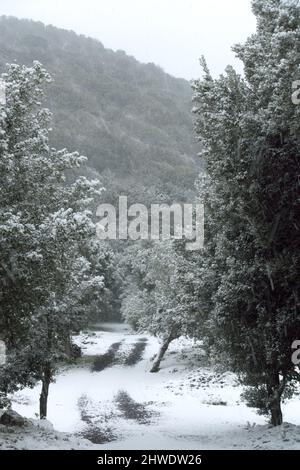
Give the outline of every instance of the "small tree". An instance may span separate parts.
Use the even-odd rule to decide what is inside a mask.
[[[178,337],[188,333],[192,318],[187,318],[182,296],[182,274],[185,270],[186,264],[184,257],[175,250],[174,243],[170,241],[161,241],[156,243],[141,244],[137,250],[137,245],[132,246],[127,250],[125,284],[125,292],[122,304],[122,313],[126,320],[136,329],[148,332],[161,339],[161,347],[151,368],[151,372],[158,372],[162,360],[171,342]]]

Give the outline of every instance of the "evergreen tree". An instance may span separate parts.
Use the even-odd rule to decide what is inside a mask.
[[[80,177],[71,183],[66,181],[67,172],[82,165],[87,160],[76,153],[70,153],[65,150],[59,151],[49,147],[50,112],[41,106],[44,85],[50,81],[50,75],[36,62],[29,68],[12,64],[3,76],[6,90],[6,102],[1,106],[0,139],[0,244],[0,285],[1,299],[0,322],[2,334],[6,344],[8,361],[1,371],[1,390],[6,394],[24,386],[33,386],[38,379],[42,381],[40,408],[41,418],[46,416],[49,385],[54,373],[57,362],[65,356],[67,338],[87,320],[89,310],[86,306],[86,300],[101,296],[104,286],[102,247],[95,239],[96,232],[89,206],[101,193],[99,182]]]
[[[249,388],[245,395],[251,405],[258,407],[261,412],[269,414],[273,425],[282,424],[281,400],[292,392],[297,373],[291,359],[291,345],[300,335],[299,299],[300,295],[299,277],[300,273],[299,197],[300,109],[291,102],[292,84],[300,76],[300,10],[298,2],[286,0],[253,0],[253,10],[257,18],[257,32],[242,45],[235,46],[236,55],[244,62],[245,78],[240,77],[230,66],[217,80],[212,78],[204,60],[201,60],[205,76],[194,84],[195,95],[196,129],[201,143],[209,189],[201,184],[200,195],[206,206],[206,249],[199,263],[200,269],[205,266],[206,272],[199,282],[200,309],[206,305],[203,312],[206,324],[219,353],[226,351],[231,357],[232,365]]]

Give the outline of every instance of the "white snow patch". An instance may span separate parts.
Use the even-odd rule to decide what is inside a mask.
[[[80,433],[92,426],[114,436],[114,440],[100,444],[89,444],[90,448],[109,449],[265,449],[300,449],[300,404],[297,397],[283,406],[284,418],[293,424],[285,424],[277,428],[270,428],[263,417],[257,415],[255,410],[247,407],[240,399],[242,388],[233,374],[217,372],[209,366],[201,348],[201,343],[181,338],[172,343],[159,372],[153,375],[149,372],[153,358],[159,347],[158,340],[148,335],[131,333],[126,325],[107,324],[98,326],[102,331],[90,331],[79,335],[73,340],[82,347],[85,362],[79,361],[82,365],[66,368],[59,373],[55,383],[51,384],[48,411],[48,417],[57,431],[71,433]],[[36,418],[40,387],[16,393],[13,398],[13,408],[22,415],[31,418]],[[126,392],[134,402],[142,405],[149,420],[141,423],[136,419],[127,419],[114,399],[121,390]],[[121,342],[121,346],[116,355],[118,359],[117,363],[99,372],[92,372],[91,368],[93,357],[104,354],[112,344]],[[141,338],[147,338],[147,344],[141,360],[133,366],[127,366],[121,361]],[[70,441],[64,441],[67,449],[72,445],[80,447],[84,444],[76,438],[74,443],[69,436]],[[40,445],[39,438],[35,441],[30,441],[33,449]],[[54,445],[51,435],[46,445]],[[26,440],[27,449],[31,444]],[[57,446],[64,445],[60,440]],[[79,401],[83,406],[79,407]]]

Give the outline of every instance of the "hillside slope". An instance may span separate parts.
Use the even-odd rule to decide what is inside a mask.
[[[52,142],[56,147],[67,147],[71,150],[78,150],[89,157],[89,165],[99,172],[109,169],[120,178],[129,177],[148,186],[154,185],[169,193],[175,188],[179,193],[192,187],[198,170],[191,109],[191,93],[190,84],[185,80],[172,77],[153,64],[142,64],[122,51],[115,52],[104,48],[99,41],[37,22],[9,17],[0,17],[0,71],[5,70],[5,64],[13,61],[28,65],[34,60],[39,60],[49,71],[55,80],[48,89],[48,105],[54,114]]]

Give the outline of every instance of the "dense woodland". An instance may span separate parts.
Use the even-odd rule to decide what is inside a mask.
[[[108,51],[99,42],[37,23],[2,17],[0,24],[0,61],[6,88],[6,105],[1,105],[0,122],[0,303],[1,336],[7,347],[7,363],[1,367],[1,406],[9,406],[9,392],[42,381],[40,417],[46,417],[48,389],[59,364],[73,356],[72,334],[96,319],[111,318],[117,312],[138,331],[146,331],[160,338],[162,345],[151,370],[159,371],[160,362],[171,341],[183,335],[202,340],[209,358],[236,372],[246,388],[244,399],[277,426],[282,423],[281,401],[293,395],[299,379],[299,369],[292,361],[292,342],[300,338],[300,206],[299,193],[300,108],[292,102],[293,83],[300,78],[300,9],[298,3],[284,0],[253,0],[252,4],[257,20],[257,32],[244,43],[233,48],[244,65],[244,77],[229,66],[219,78],[212,77],[204,58],[201,59],[201,78],[192,84],[171,77],[152,64],[142,65],[124,53]],[[205,206],[205,247],[202,251],[187,252],[183,241],[143,242],[112,244],[96,239],[95,208],[102,201],[114,202],[122,192],[135,202],[201,201]]]
[[[4,72],[6,64],[14,62],[30,66],[34,60],[38,60],[52,76],[53,82],[47,88],[46,104],[53,113],[53,131],[51,135],[51,143],[58,148],[65,148],[89,156],[88,167],[98,172],[113,173],[117,178],[117,188],[129,192],[132,185],[135,199],[147,202],[146,191],[150,200],[162,194],[165,199],[181,200],[189,197],[199,166],[199,162],[191,112],[192,91],[188,81],[172,77],[153,64],[142,64],[122,51],[115,52],[104,48],[99,41],[37,22],[0,17],[0,71]]]

